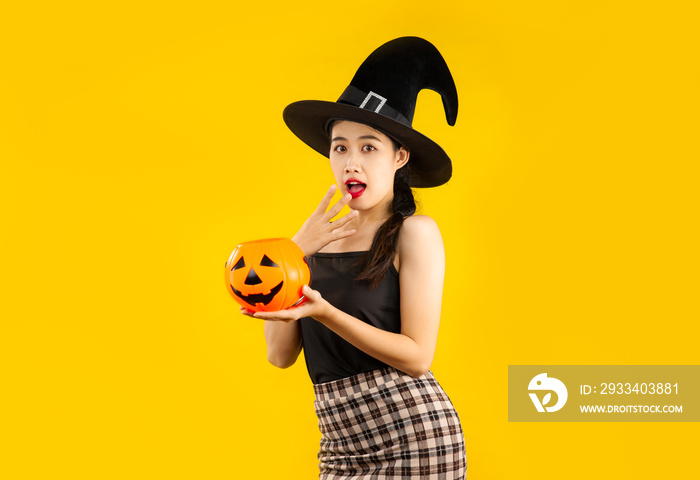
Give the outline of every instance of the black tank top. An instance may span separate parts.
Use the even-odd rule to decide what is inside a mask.
[[[307,259],[312,276],[310,287],[320,292],[324,299],[340,310],[378,328],[395,333],[400,333],[401,327],[399,296],[399,274],[393,265],[375,289],[370,290],[368,284],[354,280],[357,271],[353,266],[365,252],[344,252],[342,253],[317,253]],[[314,384],[323,383],[388,366],[353,346],[316,320],[309,317],[299,319],[305,359],[309,374]]]

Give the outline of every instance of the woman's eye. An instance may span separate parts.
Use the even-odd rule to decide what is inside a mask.
[[[373,151],[377,149],[374,146],[370,145],[365,145],[363,148],[364,151]]]
[[[345,150],[345,146],[341,145],[338,145],[334,147],[334,151],[340,153],[344,152]]]

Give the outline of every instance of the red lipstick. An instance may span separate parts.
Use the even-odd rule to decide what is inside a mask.
[[[358,197],[362,195],[366,188],[366,184],[363,183],[356,179],[352,178],[345,181],[346,190],[351,194],[353,199]]]

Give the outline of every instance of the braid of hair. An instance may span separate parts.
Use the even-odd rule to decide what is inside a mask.
[[[399,232],[405,217],[412,215],[416,212],[416,204],[410,184],[410,162],[396,172],[394,180],[394,197],[392,203],[391,215],[380,227],[375,233],[369,252],[362,257],[358,264],[360,272],[356,279],[367,281],[371,288],[375,288],[383,278],[393,263],[397,248]]]

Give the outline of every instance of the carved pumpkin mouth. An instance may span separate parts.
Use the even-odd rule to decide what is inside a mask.
[[[254,306],[259,303],[266,305],[270,303],[277,293],[279,293],[282,288],[284,281],[282,281],[276,286],[272,288],[268,294],[252,294],[246,295],[241,292],[233,287],[233,285],[230,285],[232,290],[234,294],[245,302],[252,306]]]

